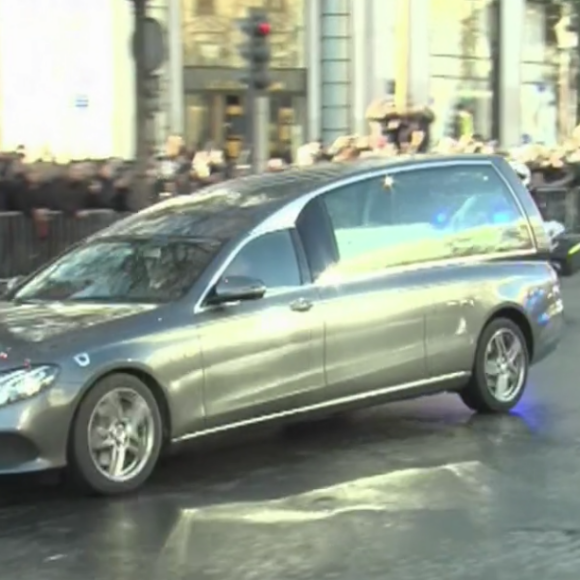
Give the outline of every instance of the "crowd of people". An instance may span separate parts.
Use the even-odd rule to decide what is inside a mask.
[[[292,164],[301,166],[330,161],[346,161],[370,155],[390,156],[429,152],[440,154],[467,153],[500,153],[530,168],[532,188],[548,184],[572,186],[580,182],[580,172],[574,168],[580,167],[580,126],[559,148],[547,148],[538,144],[526,144],[508,151],[499,151],[495,144],[474,133],[463,110],[457,110],[457,119],[450,136],[435,144],[431,143],[430,126],[434,118],[428,107],[415,108],[400,112],[391,102],[384,100],[371,104],[367,112],[370,130],[367,136],[345,136],[326,146],[320,141],[305,144],[297,152],[294,159],[284,158],[270,159],[268,171],[282,171]],[[0,211],[17,211],[31,216],[38,210],[55,210],[72,216],[81,210],[107,209],[119,212],[129,212],[136,209],[134,198],[136,178],[136,164],[118,159],[72,161],[65,165],[57,163],[47,154],[41,159],[28,159],[24,145],[13,152],[0,155]],[[147,204],[169,196],[194,193],[209,184],[228,179],[239,173],[236,161],[228,158],[223,149],[211,145],[195,150],[188,149],[179,137],[169,137],[164,154],[151,157],[145,176]]]
[[[117,159],[93,160],[74,160],[66,164],[58,163],[50,158],[28,160],[22,147],[18,151],[0,155],[0,212],[15,211],[30,215],[39,209],[59,211],[72,216],[82,210],[107,209],[119,212],[131,212],[141,204],[135,204],[136,163]],[[193,167],[194,156],[183,148],[177,155],[151,156],[145,177],[147,203],[151,203],[169,195],[190,193],[218,179],[228,178],[228,166],[212,151],[212,159],[202,171]]]

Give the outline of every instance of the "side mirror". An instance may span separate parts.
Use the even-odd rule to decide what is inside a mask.
[[[216,305],[232,302],[254,300],[260,299],[266,294],[266,287],[262,281],[250,277],[242,276],[228,276],[220,279],[208,297],[207,304]]]
[[[0,284],[0,297],[4,297],[17,287],[25,278],[22,276],[18,276],[9,279],[1,283]]]

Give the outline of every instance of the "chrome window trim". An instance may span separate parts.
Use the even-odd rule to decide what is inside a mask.
[[[202,306],[207,296],[237,255],[252,241],[264,235],[282,230],[290,230],[296,227],[296,222],[304,207],[313,199],[339,188],[375,178],[425,169],[460,166],[482,166],[491,167],[498,174],[510,193],[525,221],[533,248],[528,250],[521,250],[429,261],[406,265],[388,267],[383,271],[370,273],[350,278],[345,282],[356,282],[410,269],[420,269],[446,266],[464,263],[473,263],[497,259],[533,255],[537,253],[537,247],[529,219],[516,193],[490,159],[442,160],[425,161],[402,167],[385,167],[354,176],[334,181],[298,198],[276,212],[250,231],[248,235],[238,243],[214,274],[194,307],[194,314],[206,311],[210,307]],[[315,282],[301,287],[320,286],[326,285]]]

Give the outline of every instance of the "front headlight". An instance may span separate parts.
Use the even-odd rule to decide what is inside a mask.
[[[58,367],[50,365],[41,365],[28,368],[22,368],[10,371],[0,374],[0,407],[25,399],[32,397],[51,385],[58,375],[59,370]]]

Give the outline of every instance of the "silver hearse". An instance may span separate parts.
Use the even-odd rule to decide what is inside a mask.
[[[0,305],[0,474],[65,467],[83,487],[106,495],[134,490],[149,477],[163,448],[186,440],[269,421],[281,421],[447,391],[456,392],[470,409],[485,413],[510,411],[523,394],[530,364],[540,360],[557,345],[561,333],[563,309],[557,275],[546,260],[551,246],[534,202],[506,160],[478,155],[363,160],[232,180],[191,196],[166,201],[132,216],[87,239],[15,286]]]

